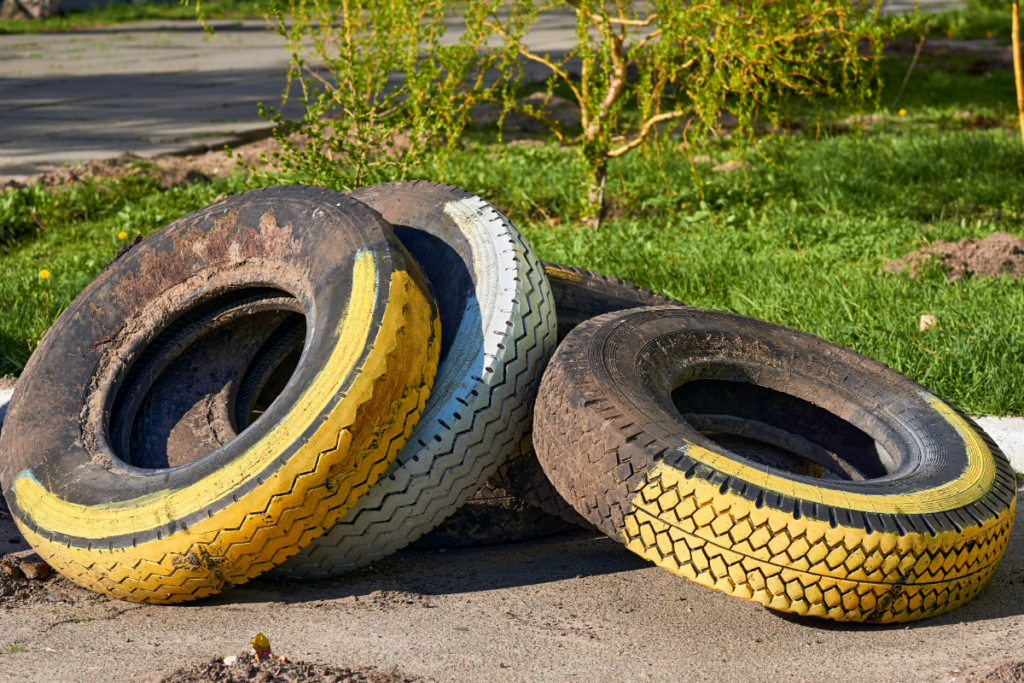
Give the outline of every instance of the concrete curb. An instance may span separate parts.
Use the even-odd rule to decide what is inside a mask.
[[[996,442],[1007,457],[1016,472],[1024,472],[1024,417],[1002,417],[983,416],[974,418],[981,428]]]

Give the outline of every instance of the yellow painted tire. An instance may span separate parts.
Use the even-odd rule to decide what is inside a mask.
[[[9,407],[0,442],[0,484],[19,529],[44,559],[75,583],[112,597],[147,603],[174,603],[200,598],[244,582],[281,563],[330,527],[375,483],[404,444],[426,402],[437,368],[440,332],[436,311],[421,273],[380,216],[357,201],[321,188],[289,186],[253,191],[222,201],[169,225],[119,257],[62,313],[30,359]],[[283,391],[256,421],[230,442],[189,462],[165,467],[137,467],[148,458],[110,439],[111,419],[126,401],[124,392],[181,323],[248,296],[291,301],[306,317],[308,331],[301,359]]]
[[[995,444],[966,416],[910,379],[853,351],[778,325],[726,313],[690,308],[648,307],[606,314],[581,324],[560,345],[546,371],[535,408],[534,443],[540,463],[558,491],[592,524],[659,566],[708,587],[777,610],[844,621],[905,622],[941,614],[973,598],[993,574],[1006,546],[1014,517],[1016,490],[1014,470]]]

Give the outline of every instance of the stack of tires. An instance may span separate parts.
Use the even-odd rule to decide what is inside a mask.
[[[15,521],[37,552],[71,581],[109,596],[138,602],[177,603],[213,594],[263,574],[301,580],[350,571],[414,543],[427,547],[523,539],[578,526],[599,530],[667,570],[720,591],[779,610],[843,620],[908,621],[943,613],[973,597],[991,576],[1006,546],[1015,509],[1015,474],[998,448],[968,417],[908,378],[852,351],[778,325],[721,312],[690,308],[619,280],[538,260],[529,243],[501,213],[473,194],[437,183],[392,183],[344,193],[292,185],[247,192],[188,215],[117,256],[47,332],[20,379],[0,436],[0,484]]]

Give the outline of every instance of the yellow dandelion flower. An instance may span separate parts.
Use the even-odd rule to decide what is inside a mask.
[[[44,280],[49,278],[50,276],[50,272],[46,269],[42,269],[39,273],[39,277]]]
[[[128,233],[123,231],[118,233],[117,237],[119,238],[117,239],[123,240],[127,238],[128,234]]]
[[[898,113],[898,115],[902,117],[907,115],[907,110],[905,109],[900,109]]]

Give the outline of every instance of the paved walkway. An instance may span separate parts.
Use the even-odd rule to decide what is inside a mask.
[[[216,149],[239,135],[264,134],[270,127],[257,116],[257,102],[278,103],[288,56],[281,46],[283,40],[257,20],[218,26],[218,35],[208,41],[201,30],[188,22],[162,22],[72,33],[25,36],[0,36],[0,58],[5,58],[5,75],[0,82],[0,180],[40,172],[61,163],[112,157],[128,150],[147,157],[209,146]],[[299,108],[292,106],[287,111],[294,116]]]
[[[270,127],[258,117],[256,103],[279,104],[288,61],[282,38],[262,20],[213,22],[218,34],[210,39],[191,21],[156,21],[60,34],[0,35],[0,182],[44,171],[63,163],[113,157],[127,150],[145,156],[219,149],[225,144],[267,136]],[[535,50],[556,52],[568,48],[575,40],[573,15],[567,13],[546,13],[531,33],[529,43]],[[911,0],[887,0],[887,11],[899,12],[913,8]],[[961,3],[947,0],[923,0],[929,10]],[[286,115],[298,116],[301,110],[294,103],[285,109]]]
[[[441,683],[606,683],[619,681],[681,683],[972,683],[998,664],[1021,659],[1024,651],[1024,525],[1017,524],[999,568],[976,599],[946,615],[907,625],[844,624],[781,614],[711,591],[644,562],[613,540],[578,531],[544,540],[444,552],[405,550],[366,569],[328,581],[304,584],[255,581],[209,599],[180,606],[149,606],[91,599],[82,591],[49,585],[54,599],[0,612],[0,682],[55,681],[92,683],[159,680],[159,674],[202,659],[245,651],[256,632],[267,634],[275,651],[292,659],[346,666],[372,664],[388,672],[393,667]],[[0,542],[13,532],[9,520],[0,519]]]

